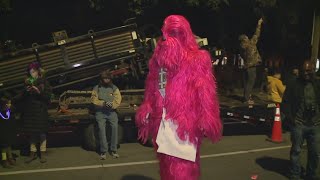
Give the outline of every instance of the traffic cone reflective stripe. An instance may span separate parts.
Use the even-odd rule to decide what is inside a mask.
[[[276,116],[274,120],[275,121],[281,121],[281,118],[278,116]]]
[[[280,118],[280,107],[278,103],[276,107],[276,111],[275,115],[276,117],[279,116]]]

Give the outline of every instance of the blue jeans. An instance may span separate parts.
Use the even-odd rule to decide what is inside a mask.
[[[290,153],[290,157],[291,165],[290,170],[291,178],[294,179],[298,179],[299,178],[301,174],[300,155],[304,141],[305,139],[307,142],[307,147],[308,151],[306,173],[306,177],[310,179],[314,179],[316,177],[316,173],[317,169],[319,166],[319,151],[320,131],[320,127],[312,126],[310,127],[302,125],[297,125],[293,127],[292,126],[291,137],[292,145]]]
[[[101,153],[106,153],[108,150],[108,144],[107,139],[106,128],[107,122],[111,127],[111,145],[109,151],[117,151],[118,135],[118,117],[116,112],[112,111],[110,112],[96,112],[96,121],[98,125],[99,132],[100,150]]]

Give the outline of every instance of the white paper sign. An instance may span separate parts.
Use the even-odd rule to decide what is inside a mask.
[[[159,147],[157,151],[158,153],[162,153],[168,155],[190,161],[195,162],[196,158],[197,149],[196,146],[189,142],[189,140],[183,141],[179,138],[176,131],[178,126],[171,120],[165,120],[166,112],[164,107],[161,122],[157,136],[156,141]]]

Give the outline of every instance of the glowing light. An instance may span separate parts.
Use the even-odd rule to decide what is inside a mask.
[[[81,64],[74,64],[73,67],[77,67],[81,66]]]
[[[320,67],[320,64],[319,59],[317,59],[316,66],[316,71],[317,73]]]
[[[0,117],[3,119],[8,120],[10,117],[10,113],[11,115],[10,110],[11,109],[7,109],[6,114],[7,117],[5,117],[0,111]]]

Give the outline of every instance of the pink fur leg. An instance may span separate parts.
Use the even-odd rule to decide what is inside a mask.
[[[158,157],[160,162],[160,172],[161,180],[198,180],[200,175],[200,168],[199,157],[195,163],[193,162],[170,156],[163,154],[158,153]]]

